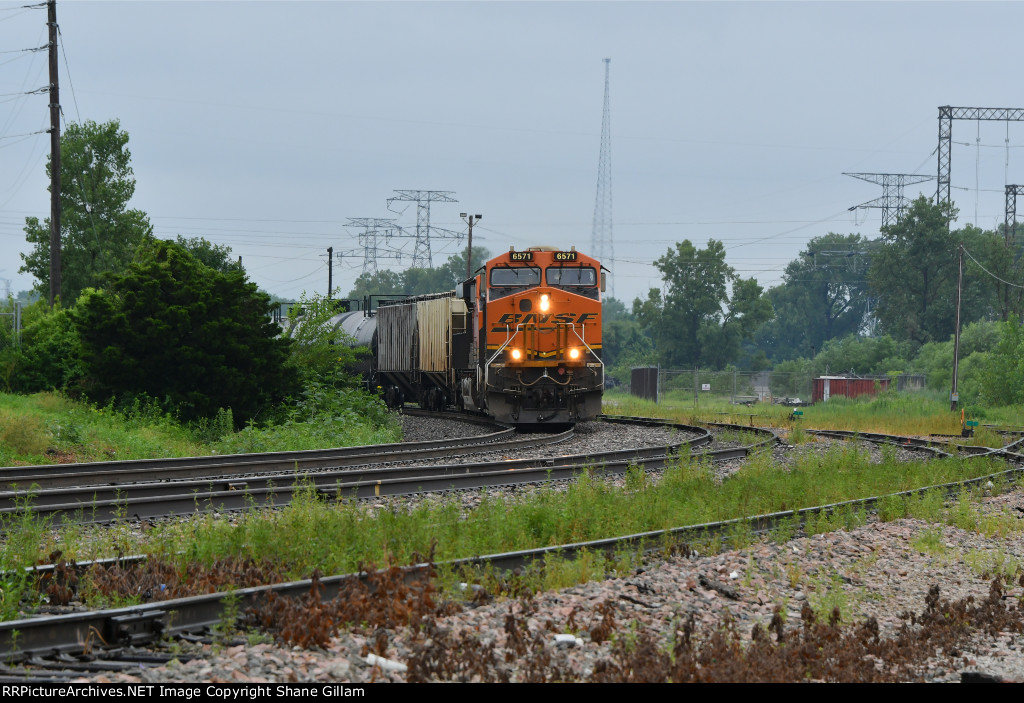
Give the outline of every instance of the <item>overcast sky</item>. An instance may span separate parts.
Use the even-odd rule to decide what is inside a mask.
[[[843,176],[843,172],[936,174],[938,106],[1023,107],[1021,68],[1014,62],[1024,22],[1024,3],[940,2],[653,2],[101,2],[62,0],[57,9],[64,53],[60,61],[61,102],[66,121],[118,119],[129,135],[137,188],[132,206],[148,213],[159,237],[200,236],[231,247],[259,286],[285,298],[327,289],[327,246],[350,255],[335,261],[334,282],[346,292],[363,267],[356,229],[345,228],[348,217],[392,217],[414,230],[415,205],[397,215],[385,206],[394,189],[451,190],[459,202],[432,206],[432,225],[464,232],[460,211],[483,214],[473,240],[495,252],[537,244],[590,250],[601,128],[605,59],[610,57],[611,147],[615,259],[608,261],[617,297],[629,301],[661,283],[652,262],[682,238],[703,246],[710,237],[725,242],[728,263],[770,287],[811,238],[832,232],[877,236],[882,210],[847,210],[882,195],[881,187]],[[46,52],[20,52],[46,43],[46,9],[20,9],[34,0],[0,1],[0,274],[18,292],[34,282],[19,272],[25,216],[48,217],[47,134],[20,137],[48,127],[47,96],[18,94],[47,85]],[[960,222],[993,229],[1004,217],[1004,183],[1024,183],[1024,123],[953,122],[952,185]],[[460,245],[454,239],[433,241],[434,264],[440,264]],[[406,251],[401,261],[380,259],[380,266],[408,267],[413,240],[392,240]],[[934,181],[910,190],[934,195]]]

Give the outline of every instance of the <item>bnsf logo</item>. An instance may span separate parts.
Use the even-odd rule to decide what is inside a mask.
[[[583,313],[579,314],[571,313],[545,314],[529,313],[525,314],[517,313],[505,313],[495,323],[496,329],[519,324],[543,324],[547,323],[564,324],[570,324],[575,323],[584,324],[597,318],[597,313]]]

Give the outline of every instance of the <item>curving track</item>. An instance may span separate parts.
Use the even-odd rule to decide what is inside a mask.
[[[513,453],[524,448],[567,441],[573,430],[549,435],[514,436],[504,429],[482,437],[434,442],[297,453],[136,462],[112,462],[59,468],[51,477],[49,467],[20,467],[4,478],[8,489],[0,492],[0,514],[17,514],[29,506],[37,515],[63,522],[105,522],[122,518],[148,519],[204,512],[286,505],[296,492],[313,489],[326,497],[342,500],[531,483],[571,478],[589,466],[600,475],[624,473],[632,462],[640,462],[657,469],[685,447],[689,450],[711,443],[711,434],[704,428],[655,422],[695,436],[663,447],[631,448],[541,459],[505,460],[419,466],[379,466],[382,460],[389,463],[487,451]],[[610,418],[610,422],[650,425],[650,421],[633,418]],[[728,450],[712,453],[727,459],[742,455],[744,450]]]
[[[29,662],[44,655],[50,657],[51,666],[62,659],[68,662],[69,652],[81,650],[83,642],[96,640],[97,634],[109,644],[120,643],[122,648],[112,651],[113,657],[133,655],[125,647],[167,634],[178,635],[217,624],[222,618],[222,594],[177,600],[107,611],[78,613],[50,618],[38,618],[0,624],[0,652],[8,662],[15,661]],[[745,523],[756,532],[770,530],[782,520],[803,522],[809,515],[834,510],[841,505],[829,505],[708,524],[623,536],[592,542],[463,559],[464,564],[486,564],[496,569],[510,569],[525,566],[552,553],[569,556],[581,550],[617,550],[627,546],[639,549],[647,549],[668,543],[689,542],[724,535],[738,523]],[[243,608],[272,590],[282,594],[296,595],[309,591],[310,581],[243,589],[233,595]],[[870,441],[895,443],[903,446],[914,445],[936,456],[948,453],[928,443],[891,436],[831,432],[832,436],[856,437]],[[1018,464],[1024,457],[1012,450],[1020,447],[1020,440],[1001,448],[985,450]],[[360,578],[366,575],[353,574],[320,580],[326,589],[324,596],[329,598],[346,579]],[[870,497],[844,504],[870,509],[880,497]],[[410,578],[427,571],[427,565],[409,568]],[[635,418],[608,418],[609,421],[651,421]],[[1005,473],[1014,474],[1022,470],[1014,467]],[[982,477],[974,482],[983,482],[992,477]],[[11,675],[27,675],[10,670]],[[663,456],[670,457],[672,452],[662,452]],[[946,487],[952,490],[963,484]]]

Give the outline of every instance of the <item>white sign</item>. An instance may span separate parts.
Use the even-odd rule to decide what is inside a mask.
[[[710,384],[704,383],[706,384],[701,384],[701,390],[704,391],[710,391],[711,389],[711,384]]]

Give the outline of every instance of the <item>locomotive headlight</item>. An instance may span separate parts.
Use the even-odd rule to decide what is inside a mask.
[[[543,312],[547,312],[550,307],[550,300],[548,294],[542,294],[540,300],[540,310]]]
[[[569,348],[568,353],[569,359],[574,360],[578,360],[580,357],[580,348]]]
[[[512,360],[516,361],[520,361],[522,358],[522,350],[513,347],[510,351],[510,356]]]

